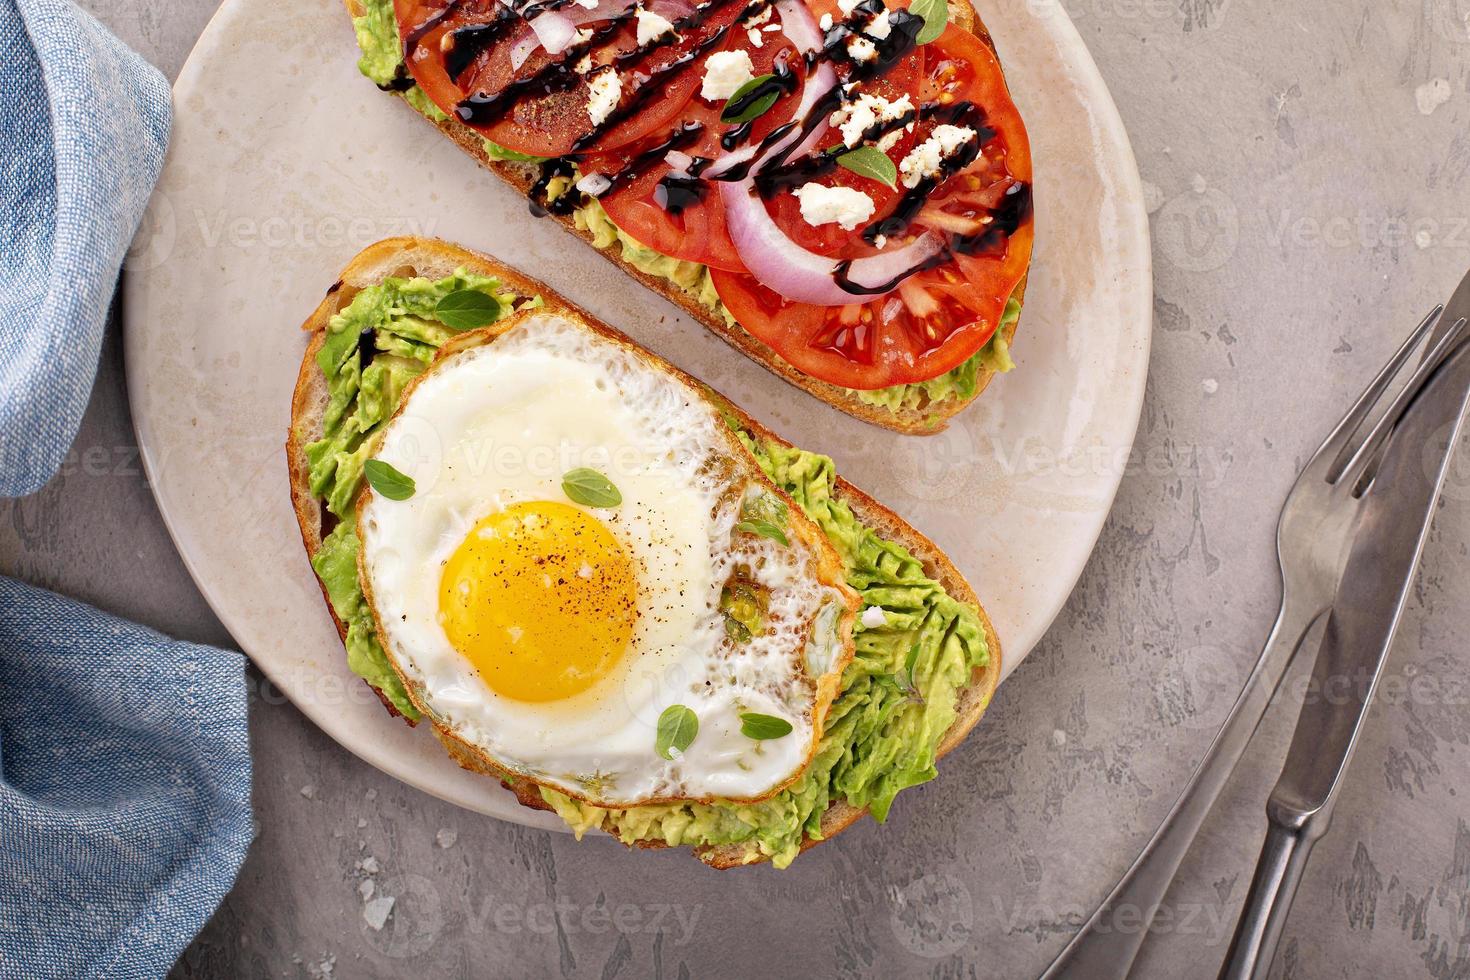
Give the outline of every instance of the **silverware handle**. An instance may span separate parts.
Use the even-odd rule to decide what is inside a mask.
[[[1102,980],[1126,977],[1174,877],[1210,809],[1238,763],[1268,707],[1306,631],[1320,611],[1300,609],[1286,599],[1263,650],[1242,691],[1183,792],[1135,862],[1085,924],[1043,974],[1043,980]]]
[[[1268,976],[1285,923],[1313,845],[1317,838],[1272,822],[1269,827],[1242,914],[1233,939],[1229,955],[1219,974],[1219,980],[1264,980]]]

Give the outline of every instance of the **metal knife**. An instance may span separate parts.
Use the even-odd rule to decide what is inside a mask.
[[[1314,695],[1305,699],[1282,774],[1267,803],[1268,832],[1242,916],[1220,976],[1222,980],[1265,979],[1312,846],[1326,833],[1405,605],[1470,397],[1470,342],[1454,349],[1403,414],[1368,487],[1361,522],[1325,628],[1314,670]],[[1470,314],[1470,281],[1457,291],[1440,323],[1451,324]],[[1448,433],[1448,442],[1442,449],[1436,441]]]

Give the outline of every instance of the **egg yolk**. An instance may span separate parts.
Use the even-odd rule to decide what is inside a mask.
[[[482,519],[466,536],[443,567],[439,596],[440,622],[453,646],[474,666],[491,689],[508,698],[532,702],[545,702],[570,697],[591,687],[617,663],[629,645],[636,613],[636,584],[632,564],[620,543],[602,522],[571,504],[540,501],[515,504]]]

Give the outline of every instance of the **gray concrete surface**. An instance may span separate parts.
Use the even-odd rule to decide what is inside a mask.
[[[1156,253],[1155,353],[1138,448],[1097,551],[1065,611],[938,782],[907,794],[885,828],[865,824],[785,872],[712,873],[682,854],[629,854],[611,845],[520,829],[459,811],[386,778],[331,742],[265,685],[251,708],[259,835],[233,893],[176,968],[176,977],[380,977],[1033,976],[1042,969],[1126,866],[1164,813],[1217,725],[1266,631],[1277,602],[1271,536],[1280,501],[1298,465],[1401,333],[1470,266],[1470,37],[1464,0],[1377,0],[1284,4],[1255,0],[1066,0],[1129,125],[1150,200]],[[1470,977],[1470,710],[1468,702],[1470,455],[1461,453],[1393,663],[1392,696],[1377,707],[1334,827],[1312,859],[1275,972],[1280,977]],[[0,569],[190,639],[229,644],[175,555],[137,464],[115,326],[73,462],[39,495],[0,506]],[[1278,712],[1189,861],[1138,972],[1143,977],[1214,976],[1264,830],[1260,802],[1277,770],[1291,711]],[[167,72],[175,74],[215,5],[213,0],[86,0],[103,20]],[[364,921],[366,883],[394,909],[381,931]]]

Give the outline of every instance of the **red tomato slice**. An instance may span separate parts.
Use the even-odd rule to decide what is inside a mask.
[[[820,254],[846,258],[854,258],[875,252],[860,237],[861,226],[851,231],[844,230],[836,222],[813,226],[801,216],[800,199],[793,193],[777,193],[767,200],[767,208],[783,232],[804,248]],[[908,96],[916,109],[920,106],[919,86],[923,77],[924,49],[916,49],[908,54],[883,76],[862,85],[862,91],[892,102]],[[903,188],[885,184],[839,166],[812,182],[828,186],[851,187],[868,195],[874,201],[874,220],[889,213],[902,196]],[[885,151],[895,165],[916,145],[917,124],[913,132],[899,130],[897,140]],[[823,147],[835,146],[841,142],[841,132],[830,127]]]
[[[705,184],[703,198],[675,214],[663,207],[657,199],[660,181],[674,168],[660,159],[598,199],[614,223],[634,239],[668,256],[726,270],[745,271],[726,226],[718,189]],[[761,47],[753,47],[745,30],[732,31],[724,50],[745,50],[751,58],[753,75],[770,74],[779,62],[791,68],[796,81],[792,91],[780,97],[770,110],[754,120],[749,139],[757,143],[779,126],[789,122],[800,100],[807,65],[784,33],[760,31]],[[695,94],[679,114],[680,122],[703,124],[701,138],[680,150],[690,156],[716,160],[726,152],[720,145],[720,137],[732,128],[719,120],[724,103],[712,103]],[[668,134],[660,132],[617,152],[584,158],[582,168],[585,172],[616,173],[647,144],[656,144]]]
[[[524,27],[498,0],[393,0],[409,73],[433,103],[451,116],[470,95],[494,95],[519,80],[535,79],[539,72],[560,60],[538,46],[518,68],[511,68],[512,50]],[[678,64],[686,55],[739,16],[744,6],[739,0],[724,0],[702,24],[683,33],[678,43],[663,46],[622,70],[622,104],[627,106],[646,82],[650,96],[627,118],[611,126],[597,140],[596,149],[615,148],[672,125],[702,77],[703,56]],[[578,140],[594,129],[588,110],[589,85],[579,75],[570,86],[547,93],[542,85],[531,86],[503,116],[484,123],[468,122],[471,127],[507,149],[538,156],[561,156],[571,151]],[[593,67],[607,65],[636,47],[636,25],[629,15],[620,20],[604,19],[583,24],[600,40],[590,53]],[[489,31],[494,40],[466,63],[458,77],[451,77],[446,37],[464,27]],[[610,14],[621,11],[621,4],[606,1]]]
[[[724,270],[742,272],[745,268],[729,235],[717,190],[711,187],[700,202],[672,215],[654,197],[660,180],[672,169],[661,162],[600,199],[612,221],[634,238],[664,254]],[[750,139],[756,142],[790,120],[799,101],[807,69],[783,32],[761,32],[762,47],[752,48],[744,31],[732,32],[729,48],[742,48],[750,54],[755,75],[767,74],[780,57],[795,69],[800,84],[756,121]],[[835,224],[812,226],[801,219],[799,200],[791,193],[778,193],[767,203],[780,225],[802,245],[825,254],[869,254],[874,250]],[[865,85],[865,90],[893,101],[907,94],[915,101],[922,70],[922,55],[914,51],[880,79]],[[705,124],[704,139],[684,151],[698,157],[717,158],[723,154],[717,139],[727,128],[719,122],[720,107],[695,96],[685,107],[679,118]],[[823,184],[856,187],[873,197],[881,215],[898,199],[899,191],[840,167],[820,179]],[[634,146],[614,154],[585,160],[584,171],[616,172],[638,147]],[[903,133],[890,152],[897,160],[913,146],[913,134]]]
[[[1031,166],[1027,136],[991,48],[969,33],[951,25],[937,41],[926,47],[923,76],[917,90],[922,101],[947,105],[966,100],[983,109],[985,128],[994,133],[973,165],[946,181],[930,198],[910,234],[928,231],[975,237],[1008,208],[1017,225],[1009,236],[998,235],[981,248],[908,278],[897,291],[870,301],[842,307],[815,307],[789,302],[748,275],[717,271],[712,275],[718,294],[743,327],[804,373],[843,387],[865,390],[930,380],[962,364],[993,337],[1007,300],[1029,266],[1033,235],[1029,204]],[[793,220],[789,211],[778,213],[788,234],[798,234],[799,211]],[[919,126],[915,139],[925,138],[934,122]]]

